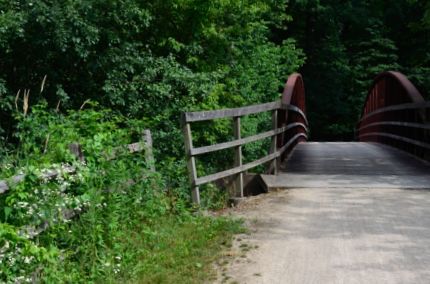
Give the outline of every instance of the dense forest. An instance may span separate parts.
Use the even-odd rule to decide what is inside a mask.
[[[30,101],[32,105],[45,99],[52,108],[60,101],[62,110],[79,107],[85,100],[90,99],[132,118],[145,118],[149,125],[171,134],[177,123],[178,112],[187,109],[205,109],[267,101],[275,97],[281,83],[290,72],[299,70],[303,74],[308,96],[308,109],[313,128],[313,139],[351,139],[352,128],[358,116],[364,95],[373,77],[380,71],[391,69],[403,71],[425,95],[429,85],[429,4],[424,1],[407,0],[393,2],[373,1],[215,1],[210,4],[204,1],[146,1],[139,3],[131,1],[5,1],[1,3],[0,57],[1,133],[3,142],[13,142],[13,132],[16,122],[13,117],[14,100],[18,91],[31,90]],[[37,91],[45,75],[46,81],[43,96]],[[182,149],[171,149],[178,154]]]
[[[360,1],[308,0],[158,0],[148,1],[126,0],[39,0],[0,0],[0,159],[2,180],[25,172],[25,180],[0,196],[0,282],[20,283],[31,282],[73,283],[126,281],[184,283],[198,282],[210,276],[210,264],[220,245],[227,245],[232,234],[241,230],[239,222],[222,218],[210,218],[194,214],[197,209],[191,206],[180,121],[182,111],[217,109],[272,101],[278,98],[289,73],[300,72],[304,76],[312,140],[351,140],[368,89],[375,75],[384,70],[400,70],[428,97],[430,85],[430,3],[414,0],[389,1],[373,0]],[[113,162],[107,154],[117,147],[138,140],[144,128],[153,131],[156,172],[152,172],[142,157],[123,153]],[[209,127],[202,125],[196,143],[217,141],[230,134],[231,126],[220,120]],[[40,181],[37,177],[45,168],[60,167],[70,163],[80,169],[81,174],[52,181]],[[223,206],[226,196],[209,185],[202,206],[211,209]],[[29,223],[39,226],[50,223],[49,230],[33,239],[20,233],[20,228]],[[206,172],[230,162],[222,157],[208,157],[198,170]],[[83,165],[69,151],[68,144],[77,142],[82,146],[86,161]],[[62,220],[61,208],[70,208],[81,213],[73,222]],[[253,131],[265,125],[261,118],[245,121],[245,131]],[[250,156],[268,152],[266,148],[255,146],[249,149]]]
[[[353,140],[353,129],[360,116],[364,100],[373,78],[382,71],[395,70],[402,72],[415,84],[422,94],[428,98],[430,86],[430,3],[426,1],[376,1],[290,1],[287,10],[294,17],[285,31],[276,33],[276,38],[292,37],[297,40],[297,46],[303,49],[307,59],[300,71],[304,77],[307,94],[307,104],[312,130],[312,138],[316,140]]]

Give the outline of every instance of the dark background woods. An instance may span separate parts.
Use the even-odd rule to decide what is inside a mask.
[[[286,10],[292,15],[293,21],[289,23],[287,30],[279,33],[283,37],[294,37],[297,41],[297,45],[302,48],[307,58],[306,62],[300,70],[304,77],[307,94],[307,105],[312,127],[312,138],[316,140],[353,140],[353,128],[359,118],[364,99],[373,78],[380,72],[390,70],[401,71],[416,85],[423,95],[427,95],[430,88],[430,24],[429,1],[372,1],[291,1]]]
[[[15,122],[12,116],[15,96],[19,90],[29,89],[31,105],[45,99],[53,108],[61,99],[61,109],[77,108],[88,98],[127,116],[146,120],[148,125],[167,135],[177,132],[178,114],[182,110],[228,107],[273,100],[289,72],[300,71],[304,75],[313,139],[320,140],[352,139],[353,127],[358,118],[363,100],[372,78],[380,71],[391,69],[402,71],[426,94],[430,83],[429,74],[429,4],[424,1],[284,1],[195,1],[190,0],[148,1],[123,0],[119,1],[52,1],[0,1],[0,57],[1,135],[5,143],[12,142]],[[39,95],[40,83],[46,74],[47,78],[44,93]],[[177,154],[183,149],[169,149]]]

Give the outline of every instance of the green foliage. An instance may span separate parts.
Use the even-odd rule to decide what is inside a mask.
[[[402,70],[428,97],[430,64],[430,4],[417,0],[394,1],[246,0],[160,0],[148,1],[126,0],[72,0],[0,1],[0,177],[5,178],[21,173],[27,173],[23,183],[12,184],[9,192],[0,196],[0,282],[18,282],[39,281],[51,283],[121,282],[128,281],[143,282],[198,283],[208,279],[210,273],[209,264],[219,252],[220,245],[227,243],[231,235],[239,230],[239,225],[231,220],[194,216],[191,205],[179,118],[182,111],[217,109],[276,100],[287,75],[302,67],[307,94],[307,109],[314,139],[334,140],[351,139],[367,89],[374,75],[386,69]],[[193,124],[194,145],[206,145],[233,139],[231,119]],[[158,173],[151,172],[141,154],[130,155],[123,145],[139,140],[144,127],[153,132]],[[231,166],[233,156],[227,152],[204,156],[197,165],[200,176]],[[243,137],[268,129],[271,123],[267,113],[242,119]],[[228,196],[211,184],[202,189],[203,206],[210,209],[222,207]],[[245,161],[260,157],[268,151],[269,140],[244,146]],[[86,163],[82,164],[69,152],[68,145],[76,142],[83,146]],[[37,177],[47,169],[63,172],[56,180],[42,180]],[[29,234],[29,224],[32,229],[49,226],[48,230],[33,238]],[[67,175],[65,163],[77,169],[77,175]],[[69,222],[70,211],[76,216]]]
[[[294,40],[288,38],[277,43],[272,42],[272,29],[280,27],[291,18],[284,11],[286,0],[269,1],[265,0],[249,1],[223,0],[211,1],[189,0],[174,0],[138,1],[134,0],[106,1],[97,0],[87,1],[75,0],[71,1],[44,0],[33,2],[0,2],[0,10],[4,11],[4,41],[0,41],[0,95],[3,103],[8,105],[1,109],[0,129],[4,130],[5,144],[16,145],[21,138],[15,135],[17,119],[13,114],[15,96],[18,90],[30,89],[30,107],[44,100],[53,108],[60,102],[60,113],[65,109],[77,109],[88,99],[128,116],[143,121],[153,132],[157,162],[164,168],[169,188],[174,189],[180,184],[184,184],[183,171],[183,145],[179,122],[181,111],[223,108],[271,101],[279,97],[279,91],[288,75],[304,63],[304,55],[301,50],[296,48]],[[206,144],[223,137],[229,132],[230,125],[216,122],[196,140]],[[43,150],[42,142],[52,130],[47,124],[34,139],[38,139],[39,154]],[[226,163],[216,159],[210,161],[209,167],[223,167]],[[43,92],[39,92],[41,80],[46,76]],[[22,100],[19,96],[17,108],[21,108]],[[260,153],[252,152],[251,157]],[[188,190],[180,195],[188,195]]]
[[[19,235],[14,227],[0,222],[0,280],[5,283],[21,282],[20,283],[32,281],[36,275],[38,267],[48,265],[55,262],[58,252],[55,248],[50,247],[46,248],[39,246],[25,238]]]
[[[303,48],[307,60],[301,71],[305,81],[307,98],[308,114],[312,128],[312,138],[318,140],[353,140],[353,131],[361,113],[363,102],[373,78],[382,71],[394,70],[403,72],[420,90],[426,97],[430,88],[429,49],[429,27],[428,23],[429,5],[426,1],[417,1],[413,0],[384,2],[385,1],[359,1],[313,0],[301,1],[290,1],[289,10],[294,20],[289,24],[289,30],[277,32],[279,38],[295,37],[299,47]]]
[[[44,95],[52,105],[66,96],[70,105],[77,107],[86,99],[90,98],[137,117],[151,117],[155,115],[154,123],[164,119],[172,119],[169,114],[173,110],[198,107],[211,93],[213,87],[220,82],[224,86],[223,97],[240,96],[254,102],[259,99],[255,94],[269,100],[277,93],[281,79],[301,64],[301,54],[290,40],[280,46],[269,43],[270,26],[279,25],[286,17],[282,11],[285,1],[211,1],[181,0],[141,2],[132,0],[118,1],[40,1],[30,3],[0,4],[0,8],[9,12],[1,15],[7,23],[3,31],[9,35],[4,42],[0,42],[2,48],[8,46],[9,52],[2,51],[2,58],[6,59],[0,67],[7,84],[7,89],[11,95],[21,88],[35,88],[38,82],[47,74],[48,80]],[[228,102],[222,102],[221,106],[227,106]],[[34,95],[34,101],[41,95]],[[244,89],[239,93],[237,87]],[[14,75],[17,80],[10,80]]]
[[[19,147],[4,161],[9,167],[8,174],[25,173],[24,181],[16,184],[10,183],[11,189],[0,197],[0,281],[8,283],[23,282],[73,283],[133,281],[147,283],[154,281],[175,282],[201,282],[211,274],[210,264],[219,254],[219,246],[229,243],[232,234],[241,230],[239,223],[228,219],[194,216],[187,205],[188,200],[173,192],[166,192],[163,180],[159,174],[149,170],[143,153],[130,154],[125,145],[140,137],[143,127],[142,121],[130,119],[106,109],[98,109],[97,104],[87,104],[83,110],[71,111],[64,115],[50,110],[45,103],[32,107],[33,111],[26,116],[17,115],[16,135],[20,142]],[[72,142],[80,142],[85,156],[84,165],[69,153],[68,146]],[[39,178],[48,169],[62,172],[55,179]],[[76,168],[77,174],[67,174],[66,162]],[[48,228],[39,234],[33,235],[40,228]]]
[[[361,115],[362,108],[365,102],[365,98],[375,76],[382,72],[390,70],[400,70],[400,66],[398,63],[398,50],[393,41],[383,36],[382,32],[383,29],[381,25],[377,25],[367,29],[369,39],[355,44],[357,51],[353,56],[351,61],[352,69],[351,75],[353,79],[350,92],[355,92],[356,96],[349,96],[348,101],[351,106],[354,113]]]

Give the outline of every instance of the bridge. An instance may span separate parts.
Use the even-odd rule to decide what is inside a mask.
[[[280,101],[241,108],[184,113],[183,122],[193,201],[200,204],[200,186],[221,179],[230,180],[233,194],[238,198],[245,198],[249,170],[265,164],[265,171],[259,173],[258,178],[266,191],[277,191],[266,199],[260,207],[245,214],[244,218],[256,218],[260,224],[255,233],[244,237],[261,248],[251,253],[250,263],[235,264],[228,270],[232,277],[242,283],[430,283],[430,162],[430,105],[407,78],[400,73],[390,71],[378,75],[371,86],[356,128],[356,142],[308,142],[309,128],[306,113],[304,85],[300,74],[294,74],[289,77]],[[214,120],[220,118],[232,118],[234,140],[207,146],[193,147],[191,124],[198,121]],[[198,175],[196,160],[200,155],[230,148],[235,149],[234,165],[229,169],[203,176]],[[272,130],[246,137],[241,137],[241,117],[263,112],[271,112]],[[267,138],[271,139],[270,149],[265,157],[243,164],[242,145]]]
[[[222,179],[231,177],[234,196],[241,198],[245,197],[244,181],[247,171],[263,164],[267,165],[265,172],[261,176],[266,191],[278,188],[291,188],[315,186],[339,186],[370,187],[429,188],[429,167],[426,161],[430,160],[430,102],[426,102],[414,85],[402,73],[390,71],[379,74],[375,79],[366,98],[361,117],[356,127],[357,141],[346,143],[303,143],[308,140],[309,128],[306,111],[304,83],[300,74],[293,74],[289,77],[280,100],[274,102],[238,108],[184,113],[182,121],[184,132],[186,152],[194,203],[200,203],[199,186]],[[193,147],[191,124],[195,122],[212,120],[232,117],[234,136],[235,140],[201,147]],[[196,159],[201,155],[231,148],[235,150],[235,161],[232,168],[216,173],[200,177],[196,168]],[[246,137],[241,136],[241,117],[265,112],[272,112],[272,130]],[[267,156],[243,165],[242,145],[271,137],[271,145]]]

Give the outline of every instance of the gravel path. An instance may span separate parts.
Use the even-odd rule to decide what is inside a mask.
[[[430,283],[430,190],[379,189],[359,188],[301,188],[280,191],[258,196],[237,209],[234,214],[245,218],[250,228],[250,234],[239,236],[234,245],[235,257],[225,267],[220,282],[229,283],[387,283]]]
[[[250,234],[241,236],[235,242],[230,255],[220,267],[220,282],[229,283],[349,283],[371,284],[376,283],[430,283],[430,165],[392,148],[370,143],[302,143],[296,147],[284,166],[284,172],[276,176],[263,176],[269,188],[289,188],[279,191],[253,197],[231,212],[236,216],[243,216],[250,229]]]

